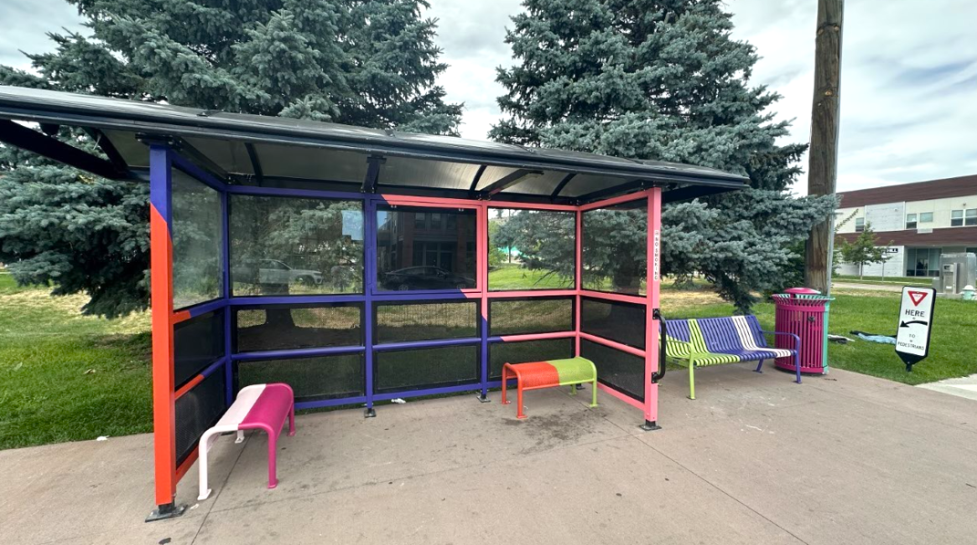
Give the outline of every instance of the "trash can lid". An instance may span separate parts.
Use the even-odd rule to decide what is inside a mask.
[[[784,290],[784,292],[789,294],[808,295],[820,295],[820,291],[809,288],[803,287],[799,287],[795,288],[789,288]]]

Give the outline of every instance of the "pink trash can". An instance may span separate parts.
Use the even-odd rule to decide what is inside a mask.
[[[828,370],[827,357],[827,322],[829,303],[833,298],[822,295],[816,290],[808,288],[789,288],[782,294],[773,294],[776,309],[775,318],[775,331],[791,333],[800,337],[800,372],[805,373],[826,374]],[[778,368],[794,372],[795,366],[794,357],[785,357],[774,360]],[[775,346],[779,348],[794,349],[794,339],[786,336],[778,335],[775,340]]]

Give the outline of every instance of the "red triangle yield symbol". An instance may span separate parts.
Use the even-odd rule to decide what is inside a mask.
[[[908,291],[908,292],[914,306],[918,306],[920,302],[922,302],[928,294],[928,292],[914,291]]]

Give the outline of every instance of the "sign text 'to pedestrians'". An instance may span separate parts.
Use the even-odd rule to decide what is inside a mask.
[[[896,352],[906,365],[907,371],[911,371],[914,364],[927,357],[929,350],[929,345],[935,299],[936,295],[934,288],[912,287],[907,286],[903,288],[896,342]]]

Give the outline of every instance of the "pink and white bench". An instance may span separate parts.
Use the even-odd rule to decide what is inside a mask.
[[[244,441],[243,431],[250,429],[262,429],[268,434],[268,454],[269,490],[277,487],[276,466],[277,440],[287,418],[289,426],[289,436],[295,435],[294,413],[294,395],[291,387],[283,383],[249,385],[239,391],[237,398],[217,424],[205,432],[199,442],[199,501],[207,499],[212,491],[208,487],[208,453],[219,434],[237,431],[236,444]]]

